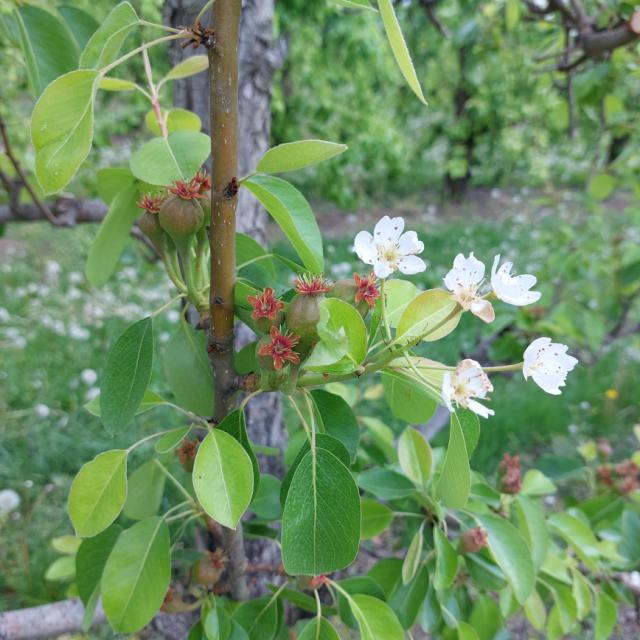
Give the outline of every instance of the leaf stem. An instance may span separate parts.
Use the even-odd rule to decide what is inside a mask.
[[[154,461],[163,473],[192,505],[198,505],[194,499],[184,487],[166,467],[156,458]]]
[[[156,317],[168,309],[185,296],[185,294],[181,293],[162,306],[151,313],[151,317]]]

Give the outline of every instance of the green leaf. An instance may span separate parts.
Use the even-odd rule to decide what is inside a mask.
[[[148,623],[161,606],[169,586],[171,573],[170,540],[168,525],[159,517],[151,517],[137,523],[120,535],[105,565],[101,583],[103,606],[107,618],[114,630],[125,633],[132,633],[138,631]]]
[[[400,344],[405,344],[420,338],[426,342],[438,340],[452,332],[458,324],[460,319],[462,310],[458,303],[452,299],[451,294],[441,289],[434,289],[423,292],[407,305],[398,322],[396,338]]]
[[[320,302],[320,318],[317,329],[320,339],[303,365],[305,369],[346,373],[355,369],[363,362],[366,355],[367,345],[367,330],[361,315],[353,306],[337,298],[328,298]]]
[[[332,436],[320,433],[315,436],[317,448],[325,449],[334,455],[343,464],[348,467],[350,462],[349,453],[341,442]],[[311,449],[310,442],[306,439],[297,454],[282,482],[280,494],[281,503],[284,505],[291,483],[299,465]]]
[[[424,488],[428,482],[431,476],[432,464],[432,452],[429,444],[421,433],[414,428],[408,427],[402,434],[399,439],[398,446],[398,457],[400,465],[404,473],[415,483]]]
[[[117,194],[111,203],[106,216],[101,223],[89,251],[85,268],[85,274],[90,283],[98,287],[104,285],[115,271],[120,257],[129,242],[130,231],[136,219],[140,216],[141,212],[137,205],[138,189],[134,186],[128,186]]]
[[[346,8],[359,9],[366,9],[374,12],[378,11],[370,5],[368,0],[332,0],[337,4],[342,6]]]
[[[340,396],[324,390],[313,390],[311,394],[319,414],[324,432],[340,441],[348,451],[352,463],[356,459],[360,434],[358,422],[349,404]]]
[[[158,440],[154,446],[155,451],[160,454],[168,453],[177,447],[189,433],[191,431],[192,425],[181,427],[179,427],[168,432],[158,439]]]
[[[118,516],[125,502],[127,491],[126,469],[128,452],[124,450],[110,450],[97,455],[94,459],[83,465],[73,481],[70,490],[68,504],[68,513],[77,535],[81,537],[90,537],[96,535],[108,527]]]
[[[103,77],[99,83],[99,89],[107,91],[118,92],[135,90],[137,85],[131,81],[113,77]]]
[[[459,422],[462,430],[469,459],[471,458],[476,448],[480,435],[480,425],[478,415],[468,409],[458,408],[455,413]]]
[[[251,640],[274,640],[278,629],[279,609],[279,600],[269,596],[241,603],[233,613],[233,618],[247,633]]]
[[[459,621],[457,629],[457,634],[458,640],[480,640],[479,636],[473,626],[463,621]]]
[[[99,197],[109,205],[117,195],[126,188],[136,185],[137,181],[128,168],[122,167],[107,167],[97,171],[96,178],[96,186]]]
[[[135,415],[139,415],[148,411],[156,407],[166,405],[167,401],[162,398],[156,393],[148,389],[147,389],[144,394],[143,398],[136,411]],[[84,405],[84,408],[91,414],[97,417],[101,417],[100,404],[100,394]]]
[[[601,590],[596,594],[596,614],[594,634],[595,640],[606,640],[612,634],[617,622],[617,606],[614,600]]]
[[[282,511],[282,507],[279,496],[280,494],[281,483],[278,478],[270,474],[263,474],[261,477],[259,487],[255,493],[250,508],[259,519],[264,520],[276,520],[281,518]]]
[[[358,623],[362,640],[403,640],[404,634],[402,627],[392,609],[383,600],[364,594],[357,594],[349,598],[349,602],[352,612]]]
[[[207,352],[207,337],[205,331],[197,331],[182,319],[176,331],[167,344],[163,359],[163,368],[168,386],[175,398],[178,405],[195,413],[200,416],[206,417],[212,415],[214,402],[213,378]]]
[[[150,380],[153,361],[153,325],[151,317],[147,317],[129,326],[119,337],[109,352],[101,380],[100,407],[102,422],[109,433],[115,434],[124,430],[134,416],[143,398]]]
[[[560,584],[555,584],[551,589],[552,594],[558,619],[557,621],[560,627],[565,634],[571,630],[576,620],[577,614],[577,607],[570,589],[564,585]]]
[[[251,459],[242,446],[235,438],[224,431],[214,430],[210,432],[199,446],[193,469],[193,484],[198,500],[208,515],[224,526],[235,529],[242,516],[249,506],[253,493],[253,471]]]
[[[209,65],[208,60],[208,56],[201,54],[200,54],[187,57],[172,68],[157,85],[159,87],[166,82],[188,77],[198,74],[208,69]]]
[[[422,566],[412,581],[405,585],[400,583],[396,590],[389,598],[388,602],[398,618],[400,623],[404,629],[410,629],[415,623],[420,611],[421,606],[425,599],[429,588],[429,574],[426,567]]]
[[[99,586],[105,563],[122,530],[119,525],[113,524],[95,537],[84,539],[75,557],[76,567],[76,582],[78,589],[78,594],[86,607],[97,588],[99,593]]]
[[[613,176],[603,173],[593,177],[589,184],[588,193],[591,197],[597,200],[604,200],[610,196],[616,186],[616,180]]]
[[[99,24],[88,12],[73,6],[64,5],[57,7],[58,11],[65,21],[72,33],[77,44],[80,49],[84,48],[92,35],[99,28]]]
[[[462,508],[466,503],[470,494],[471,480],[471,474],[465,440],[460,420],[456,413],[452,413],[451,419],[450,435],[442,472],[438,481],[436,493],[446,506],[450,508]]]
[[[357,555],[360,537],[360,502],[357,487],[349,471],[339,459],[327,450],[319,448],[306,454],[298,466],[287,494],[282,521],[282,554],[285,570],[292,575],[317,575],[342,569],[351,564]]]
[[[491,597],[484,595],[479,595],[474,603],[469,622],[476,632],[479,640],[493,640],[496,635],[501,629],[503,625],[503,621],[500,609],[497,603]]]
[[[554,493],[557,489],[555,485],[550,479],[537,469],[531,469],[526,472],[522,482],[521,493],[530,496],[540,496]]]
[[[545,515],[541,505],[523,495],[518,495],[515,499],[514,506],[518,527],[523,535],[530,549],[534,567],[537,571],[543,563],[547,553],[549,542],[549,537],[545,520]]]
[[[424,541],[423,530],[422,525],[414,535],[410,543],[405,556],[402,567],[402,582],[405,585],[412,581],[420,568],[422,561],[422,553]]]
[[[553,513],[547,520],[548,526],[551,532],[563,538],[568,544],[572,546],[578,556],[587,566],[593,570],[597,569],[600,553],[597,539],[587,524],[581,520],[567,513]]]
[[[210,138],[201,131],[179,131],[169,134],[168,138],[158,137],[151,140],[146,143],[132,155],[129,166],[133,174],[139,179],[152,185],[167,185],[177,179],[190,179],[200,168],[210,154]]]
[[[34,107],[31,124],[31,135],[36,154],[35,163],[36,177],[45,195],[55,193],[67,185],[87,156],[91,148],[93,135],[93,110],[99,72],[91,70],[77,70],[59,77],[47,86]]]
[[[253,472],[253,488],[252,497],[256,496],[261,480],[259,464],[248,435],[244,411],[240,410],[235,410],[227,415],[216,429],[227,432],[239,442],[248,455],[251,461]]]
[[[378,0],[378,8],[383,21],[388,40],[397,63],[407,83],[418,98],[426,105],[427,103],[425,99],[408,50],[406,43],[396,16],[394,10],[392,0]]]
[[[20,42],[25,50],[25,57],[34,61],[34,66],[28,65],[28,69],[34,74],[30,79],[37,96],[44,88],[59,76],[76,69],[79,55],[79,49],[70,31],[64,23],[52,13],[35,6],[27,5],[21,7],[16,14],[17,19],[22,22],[26,33],[26,38]]]
[[[135,520],[141,520],[156,515],[162,501],[166,476],[153,458],[137,468],[128,479],[128,489],[127,498],[123,508],[123,514],[128,518]]]
[[[576,615],[579,620],[583,620],[590,613],[592,606],[591,585],[585,576],[580,571],[576,570],[571,572],[573,577],[572,594],[577,610]]]
[[[535,586],[535,572],[530,552],[525,541],[522,536],[512,524],[503,518],[490,514],[475,516],[481,526],[486,530],[488,539],[488,546],[496,562],[503,572],[509,583],[518,602],[523,605]]]
[[[433,579],[435,588],[439,590],[450,588],[458,572],[458,554],[446,536],[438,526],[435,526],[433,530],[434,543],[436,555],[436,567]]]
[[[75,574],[75,558],[72,556],[63,556],[56,559],[47,569],[44,576],[47,581],[68,581],[74,578]]]
[[[384,499],[391,500],[400,499],[414,495],[416,491],[413,483],[404,476],[393,471],[375,467],[362,472],[358,476],[358,482],[359,486],[377,496]]]
[[[384,371],[381,376],[386,400],[393,414],[405,422],[412,424],[420,424],[426,422],[431,418],[437,407],[437,402],[425,389],[421,383],[410,376],[396,371]]]
[[[51,540],[51,545],[53,549],[60,553],[74,555],[77,551],[83,540],[73,535],[64,535],[56,537]]]
[[[374,538],[385,530],[391,523],[393,519],[393,511],[386,506],[373,499],[367,498],[361,498],[361,533],[360,535],[362,540]]]
[[[512,31],[517,25],[520,19],[520,0],[507,0],[505,7],[505,24],[508,31]]]
[[[528,620],[537,631],[544,631],[546,620],[546,611],[544,602],[538,592],[534,590],[531,593],[524,604],[524,610]]]
[[[343,153],[347,149],[347,145],[320,140],[309,139],[279,145],[268,150],[257,164],[256,171],[269,174],[293,171],[313,165]]]
[[[335,629],[327,619],[323,618],[314,618],[306,624],[298,636],[297,635],[298,640],[341,640]]]
[[[180,108],[173,108],[168,110],[162,109],[162,115],[165,119],[167,130],[169,134],[179,131],[192,131],[199,132],[203,126],[200,117],[192,111]],[[162,134],[155,110],[149,110],[145,116],[145,124],[149,131],[157,136],[161,136]]]
[[[315,217],[303,195],[289,183],[273,176],[258,174],[244,180],[242,184],[251,191],[274,219],[296,251],[306,268],[313,273],[322,273],[324,269],[323,247],[321,235]]]
[[[139,20],[135,11],[129,2],[122,2],[113,8],[90,38],[80,56],[79,67],[85,69],[98,69],[107,65],[114,61],[117,57],[122,45],[132,29],[138,24]]]

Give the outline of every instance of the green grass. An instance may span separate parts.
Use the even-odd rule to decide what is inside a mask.
[[[59,231],[44,225],[16,225],[9,228],[0,245],[2,254],[0,304],[0,489],[13,488],[23,499],[18,511],[0,521],[0,609],[37,604],[65,596],[66,585],[43,580],[47,566],[58,556],[48,543],[52,537],[73,532],[64,510],[69,485],[78,468],[101,450],[129,444],[140,434],[171,426],[180,419],[165,408],[139,417],[128,432],[110,439],[98,421],[81,408],[98,387],[91,372],[100,372],[110,345],[127,324],[158,308],[172,295],[158,267],[148,264],[133,248],[124,255],[121,270],[104,289],[91,289],[82,276],[84,258],[95,229],[88,226]],[[561,397],[550,397],[519,375],[493,378],[495,390],[491,404],[497,415],[482,423],[482,436],[473,460],[473,467],[491,474],[504,451],[522,454],[528,466],[547,453],[573,454],[582,438],[606,436],[624,453],[633,424],[640,421],[637,399],[637,370],[640,357],[640,340],[633,336],[603,347],[595,343],[596,330],[585,331],[584,319],[590,315],[606,331],[615,321],[618,309],[610,298],[609,274],[615,269],[614,247],[623,253],[625,244],[613,240],[621,231],[637,225],[637,214],[628,211],[607,217],[603,212],[586,210],[581,202],[550,201],[528,205],[529,212],[515,219],[455,217],[432,223],[411,223],[425,241],[428,271],[413,279],[422,287],[439,286],[456,253],[472,251],[489,265],[496,252],[515,259],[517,271],[538,273],[544,295],[539,315],[529,309],[513,310],[499,303],[497,323],[488,327],[467,313],[457,331],[443,341],[424,347],[425,355],[450,363],[474,353],[478,343],[502,324],[513,323],[516,333],[496,338],[482,363],[518,360],[530,339],[541,333],[568,343],[581,360]],[[353,234],[348,237],[326,240],[327,262],[335,268],[328,275],[338,278],[364,268],[350,251]],[[158,345],[153,389],[165,394],[160,373],[163,347],[176,321],[175,312],[158,317],[155,334]],[[403,426],[390,415],[383,399],[363,403],[362,410],[382,418],[397,431]],[[620,396],[614,400],[605,398],[606,389],[615,389]],[[435,444],[446,443],[447,429],[436,437]],[[557,309],[564,304],[569,309],[562,318]],[[376,384],[362,380],[356,384]]]

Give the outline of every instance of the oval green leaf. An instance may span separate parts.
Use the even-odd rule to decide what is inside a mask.
[[[138,189],[132,185],[123,189],[113,198],[106,216],[101,223],[89,251],[85,268],[85,274],[90,283],[98,287],[104,285],[115,271],[120,257],[129,242],[129,234],[136,219],[140,216],[141,212],[137,205]]]
[[[466,503],[470,494],[471,482],[471,473],[464,435],[459,418],[455,412],[451,416],[451,423],[449,441],[442,471],[437,487],[437,495],[448,508],[462,508]]]
[[[72,483],[70,490],[68,504],[68,512],[77,535],[83,537],[93,537],[108,527],[118,516],[126,500],[127,488],[126,469],[128,452],[124,450],[111,450],[99,454],[91,461],[82,466]]]
[[[403,640],[404,634],[402,627],[392,609],[383,601],[375,597],[363,594],[357,594],[349,598],[349,603],[353,614],[357,621],[359,627],[362,640]]]
[[[394,370],[383,371],[381,376],[386,400],[393,414],[405,422],[412,424],[419,424],[427,422],[434,413],[437,407],[437,402],[432,396],[423,383],[409,376]]]
[[[361,498],[361,540],[374,538],[385,530],[391,523],[394,517],[393,511],[376,500],[368,498]]]
[[[81,545],[76,555],[76,582],[78,589],[78,594],[86,607],[97,587],[99,592],[99,584],[102,576],[105,563],[122,530],[119,525],[114,524],[96,536],[83,540]]]
[[[152,618],[161,606],[169,585],[171,573],[169,528],[160,517],[152,517],[137,523],[120,535],[111,552],[104,568],[101,584],[103,607],[107,618],[114,630],[124,633],[133,633],[145,626]]]
[[[427,103],[425,99],[408,49],[394,10],[392,0],[378,0],[378,8],[383,21],[388,40],[397,63],[405,80],[417,97],[426,105]]]
[[[320,140],[309,139],[279,145],[268,150],[258,163],[255,171],[268,174],[292,171],[313,165],[343,153],[347,149],[347,145]]]
[[[198,54],[187,57],[172,68],[159,83],[159,87],[166,82],[171,80],[175,80],[192,76],[204,71],[209,68],[208,56],[202,54]]]
[[[332,624],[326,618],[314,618],[306,624],[298,636],[298,640],[341,640]]]
[[[210,154],[211,145],[209,136],[199,131],[183,130],[169,134],[168,138],[160,137],[155,138],[146,143],[134,153],[130,160],[130,169],[135,176],[146,183],[154,185],[167,185],[177,179],[190,179],[201,167]]]
[[[89,69],[93,68],[97,69],[107,65],[115,60],[125,39],[133,28],[138,24],[139,20],[135,10],[129,2],[122,2],[113,8],[90,38],[80,56],[79,63],[80,68]]]
[[[91,70],[80,70],[70,72],[54,80],[44,91],[34,107],[31,124],[31,135],[36,154],[35,163],[36,177],[45,194],[55,193],[64,187],[71,180],[91,149],[93,134],[93,116],[94,102],[98,79],[98,72]]]
[[[458,324],[460,319],[462,310],[458,303],[451,298],[451,294],[441,289],[433,289],[424,292],[411,301],[404,310],[398,322],[396,337],[399,343],[407,343],[419,339],[429,342],[438,340],[452,332]]]
[[[324,432],[340,441],[349,452],[351,462],[355,462],[360,434],[360,429],[356,418],[349,404],[339,395],[323,390],[313,390],[311,394],[319,414]]]
[[[128,493],[123,509],[123,514],[128,518],[134,520],[141,520],[156,515],[163,497],[166,476],[156,461],[152,459],[138,467],[128,478]]]
[[[153,325],[151,317],[147,317],[128,327],[120,336],[109,352],[100,387],[100,407],[102,422],[109,433],[114,434],[123,431],[134,416],[143,398],[150,380],[153,361]]]
[[[509,583],[518,602],[523,605],[535,587],[535,571],[530,552],[524,539],[517,529],[508,521],[500,517],[490,514],[475,516],[479,523],[487,532],[489,548],[496,562],[503,572]]]
[[[296,251],[306,268],[313,273],[322,273],[324,269],[323,244],[321,235],[314,215],[304,196],[294,187],[289,183],[273,176],[257,174],[245,180],[241,183],[250,190],[274,219]]]
[[[421,433],[414,428],[408,427],[401,435],[398,442],[398,460],[403,471],[413,482],[422,487],[425,487],[429,480],[431,475],[432,463],[432,452],[429,444]]]
[[[213,378],[207,352],[207,337],[205,331],[197,331],[182,319],[176,331],[167,344],[163,359],[163,368],[168,385],[175,398],[178,405],[195,413],[200,416],[207,417],[212,415],[214,401]]]
[[[402,581],[404,585],[407,585],[416,575],[421,565],[422,559],[422,551],[424,542],[423,529],[421,526],[420,528],[413,537],[410,543],[403,561],[402,570]]]
[[[282,554],[285,570],[292,575],[317,575],[342,569],[351,564],[357,555],[360,537],[360,501],[357,487],[350,472],[340,460],[327,450],[317,449],[306,454],[296,470],[286,498],[282,520]]]
[[[239,442],[226,432],[213,429],[199,446],[193,469],[193,484],[198,500],[208,515],[224,526],[235,529],[242,516],[249,506],[253,493],[253,469],[250,457]]]

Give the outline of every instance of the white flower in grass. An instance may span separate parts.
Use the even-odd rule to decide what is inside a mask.
[[[489,409],[473,398],[485,399],[489,393],[493,391],[493,387],[488,377],[484,372],[479,363],[471,359],[462,360],[453,372],[445,371],[442,387],[442,397],[449,410],[454,411],[454,403],[459,406],[470,410],[482,417],[486,418],[495,414],[493,410]]]
[[[464,310],[468,310],[488,324],[495,319],[495,313],[490,302],[482,297],[479,291],[484,279],[485,265],[474,256],[472,251],[467,259],[461,252],[455,257],[453,267],[444,278],[445,285],[452,293],[453,298],[461,305]]]
[[[537,302],[541,296],[540,292],[529,290],[537,283],[537,278],[530,274],[524,274],[516,276],[512,276],[510,272],[513,266],[513,262],[506,262],[498,268],[500,260],[500,255],[496,255],[493,263],[491,275],[491,285],[496,296],[501,300],[509,304],[517,306],[522,306]]]
[[[19,506],[21,501],[19,496],[14,490],[10,489],[6,489],[1,491],[0,492],[0,514],[5,514],[9,513],[15,510]]]
[[[578,362],[576,358],[567,354],[568,346],[558,343],[553,343],[549,337],[542,337],[533,341],[524,352],[523,374],[526,380],[530,375],[536,384],[546,392],[553,395],[559,395],[561,392],[560,388],[564,386],[567,375],[574,368]]]
[[[427,268],[425,262],[416,255],[424,251],[424,244],[419,240],[415,231],[408,231],[403,233],[405,223],[402,217],[391,218],[385,215],[375,226],[373,235],[367,231],[362,231],[357,234],[354,243],[355,252],[364,263],[372,265],[375,275],[382,279],[389,277],[394,271],[399,270],[403,273],[409,275],[421,272]]]

